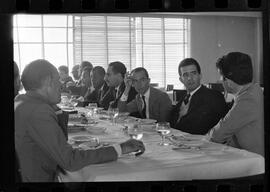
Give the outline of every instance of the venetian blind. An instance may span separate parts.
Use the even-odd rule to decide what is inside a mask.
[[[74,16],[74,59],[76,64],[80,64],[81,60],[87,60],[93,63],[94,66],[100,65],[106,69],[109,63],[115,61],[120,61],[124,63],[128,70],[141,66],[145,67],[148,70],[152,83],[158,83],[160,87],[164,87],[168,84],[174,84],[177,88],[181,84],[179,83],[177,70],[179,62],[183,59],[189,56],[189,43],[188,39],[189,29],[189,24],[187,19],[179,18],[149,17],[119,16],[106,16]]]

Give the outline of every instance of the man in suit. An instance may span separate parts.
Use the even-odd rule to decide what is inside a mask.
[[[87,61],[82,61],[80,65],[79,66],[78,72],[79,74],[79,79],[76,83],[72,82],[68,82],[66,85],[67,89],[71,92],[72,95],[80,96],[84,96],[85,95],[87,91],[87,87],[85,86],[83,80],[84,82],[83,71],[86,69],[84,68],[88,68],[90,70],[89,74],[90,76],[90,73],[93,68],[93,64]],[[91,87],[91,80],[90,83],[89,87]]]
[[[125,89],[125,85],[124,78],[127,70],[124,64],[118,61],[117,61],[109,64],[106,75],[105,76],[105,80],[110,88],[110,93],[113,97],[113,98],[112,102],[111,100],[109,106],[113,108],[117,108],[117,104]],[[128,102],[134,99],[137,93],[135,89],[133,88],[131,88],[127,96],[127,100]]]
[[[118,101],[118,106],[119,110],[124,112],[126,111],[131,113],[134,112],[139,112],[142,119],[143,118],[148,118],[157,120],[159,122],[164,122],[169,120],[169,116],[171,111],[172,103],[169,97],[166,93],[154,88],[150,86],[150,79],[148,73],[146,69],[141,67],[133,69],[130,77],[126,76],[125,80],[126,84],[125,90],[119,102]],[[129,103],[127,99],[127,96],[132,87],[133,86],[138,93],[135,98]]]
[[[120,154],[135,152],[139,150],[143,153],[145,149],[143,143],[137,140],[131,139],[123,143],[112,145],[114,146],[102,147],[97,149],[85,150],[76,149],[67,143],[65,135],[58,122],[55,110],[55,105],[60,102],[61,98],[59,75],[56,68],[52,64],[45,60],[35,60],[26,66],[22,74],[22,83],[27,93],[19,95],[15,98],[14,108],[15,122],[15,148],[19,162],[23,182],[51,182],[56,181],[57,173],[59,167],[68,171],[76,171],[90,164],[107,162],[116,160]]]
[[[257,153],[264,156],[264,115],[263,92],[261,88],[257,83],[253,83],[253,72],[251,59],[249,55],[238,52],[231,52],[218,60],[217,67],[221,76],[222,82],[225,89],[228,93],[232,93],[235,97],[233,106],[232,107],[224,118],[214,127],[210,130],[208,135],[211,141],[225,144],[242,149]]]
[[[180,99],[175,107],[172,112],[171,126],[182,131],[187,132],[193,134],[206,134],[213,126],[217,124],[220,119],[225,115],[226,109],[226,105],[224,97],[221,93],[215,90],[209,89],[203,85],[201,85],[201,78],[202,78],[200,66],[196,60],[192,58],[187,58],[180,62],[178,69],[179,75],[179,80],[186,86],[187,93],[184,97]]]

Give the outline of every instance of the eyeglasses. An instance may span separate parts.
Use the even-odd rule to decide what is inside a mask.
[[[149,79],[145,77],[143,78],[136,80],[138,79],[130,79],[132,80],[132,84],[137,84],[139,81],[141,83],[143,81]]]

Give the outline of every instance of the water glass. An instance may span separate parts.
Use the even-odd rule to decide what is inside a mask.
[[[156,131],[161,135],[162,139],[160,143],[158,144],[164,146],[166,145],[170,145],[169,144],[165,142],[165,135],[167,135],[171,132],[170,128],[170,124],[167,122],[160,122],[156,124]]]
[[[87,107],[85,108],[89,109],[88,116],[91,118],[95,118],[95,116],[97,112],[97,103],[89,103]]]

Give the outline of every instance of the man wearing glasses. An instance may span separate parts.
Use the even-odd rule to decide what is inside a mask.
[[[220,119],[225,115],[226,111],[226,105],[224,97],[221,93],[215,90],[210,89],[201,84],[201,69],[198,63],[195,59],[191,58],[186,58],[180,62],[178,69],[179,76],[179,80],[184,84],[186,88],[187,94],[179,100],[177,104],[174,108],[172,112],[171,126],[182,131],[187,132],[193,134],[206,134],[213,126],[217,124]]]
[[[126,88],[123,94],[118,103],[118,107],[120,112],[139,112],[142,119],[143,118],[148,118],[157,120],[159,122],[168,121],[171,109],[172,104],[170,99],[166,93],[154,88],[150,86],[150,79],[148,73],[146,69],[141,67],[139,67],[132,70],[131,75],[126,74],[125,79]],[[133,86],[138,93],[135,99],[128,103],[127,100],[127,96],[129,92]]]
[[[251,59],[249,55],[238,52],[232,52],[219,59],[216,65],[220,73],[224,88],[228,93],[232,93],[235,97],[233,106],[224,118],[214,127],[210,130],[208,135],[211,141],[226,144],[238,148],[243,149],[260,154],[264,156],[264,125],[263,102],[263,92],[261,88],[258,84],[252,82],[253,80],[253,72]]]

